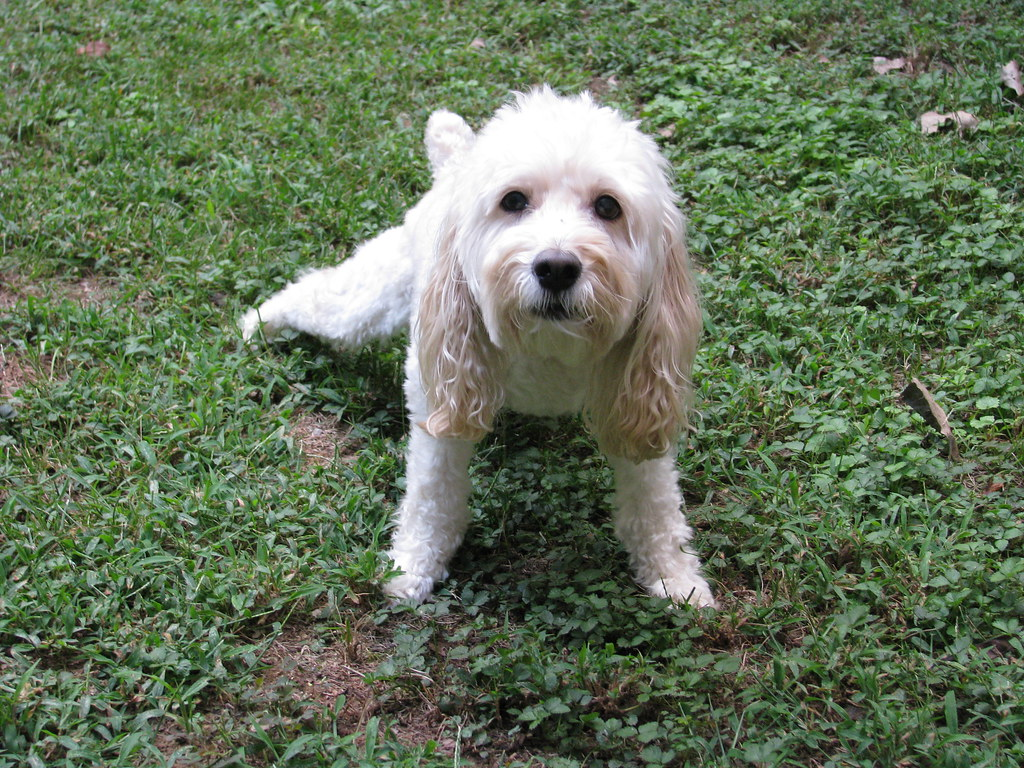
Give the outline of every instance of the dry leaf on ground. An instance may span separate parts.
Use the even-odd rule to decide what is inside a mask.
[[[107,55],[111,50],[111,46],[106,42],[102,40],[90,41],[84,45],[77,48],[76,51],[79,55],[84,55],[92,57],[101,57]]]
[[[892,71],[898,71],[904,69],[906,65],[906,60],[902,57],[891,59],[885,57],[877,56],[873,58],[873,68],[875,72],[881,75],[885,75]]]
[[[918,119],[920,123],[922,132],[926,134],[933,134],[938,132],[949,123],[956,126],[958,134],[962,135],[966,132],[972,132],[977,129],[980,121],[977,117],[970,113],[960,110],[944,114],[933,111],[923,113]]]
[[[919,379],[913,378],[910,383],[901,394],[901,399],[924,419],[930,426],[938,431],[947,441],[949,458],[955,461],[960,461],[960,456],[946,412],[938,404],[930,392]]]
[[[1024,96],[1024,87],[1019,66],[1016,60],[1012,60],[1001,68],[1001,78],[1004,85],[1015,92],[1018,97]]]

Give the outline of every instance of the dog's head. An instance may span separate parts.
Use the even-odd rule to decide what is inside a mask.
[[[588,95],[562,99],[546,88],[521,95],[501,110],[475,137],[444,112],[432,119],[427,140],[434,169],[451,196],[436,263],[420,307],[417,328],[421,369],[433,412],[425,424],[431,433],[473,439],[485,432],[501,402],[500,381],[503,362],[512,355],[568,355],[594,366],[588,388],[588,417],[604,450],[640,460],[666,453],[685,422],[684,404],[700,320],[687,262],[683,220],[666,177],[666,164],[653,141],[613,110],[597,106]]]

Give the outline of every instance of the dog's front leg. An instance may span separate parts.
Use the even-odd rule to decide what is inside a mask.
[[[390,556],[401,573],[384,584],[384,591],[396,599],[423,602],[431,593],[435,583],[447,577],[448,563],[461,542],[469,522],[468,500],[470,489],[468,466],[475,446],[471,441],[432,437],[417,425],[413,425],[408,446],[406,494],[398,509]]]
[[[636,463],[620,457],[608,457],[615,472],[616,489],[614,517],[615,531],[627,550],[638,581],[654,596],[669,597],[677,602],[688,602],[699,607],[716,605],[711,590],[702,574],[700,560],[688,547],[692,532],[684,517],[674,454],[662,458]]]

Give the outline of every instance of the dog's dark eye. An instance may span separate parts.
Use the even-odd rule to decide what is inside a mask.
[[[522,192],[517,190],[513,190],[504,195],[501,201],[500,205],[503,210],[510,213],[520,212],[526,209],[529,205],[529,201],[526,195]]]
[[[622,212],[621,206],[616,199],[608,195],[601,195],[594,201],[594,210],[599,218],[609,221],[613,221],[617,219],[621,216]]]

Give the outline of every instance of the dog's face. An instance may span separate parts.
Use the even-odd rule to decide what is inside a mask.
[[[542,90],[520,98],[517,103],[503,108],[481,131],[459,167],[455,191],[455,249],[461,255],[462,267],[493,344],[506,350],[527,346],[534,354],[537,340],[552,339],[552,330],[587,342],[593,354],[602,354],[627,332],[659,269],[657,253],[663,246],[649,246],[662,237],[661,217],[672,200],[663,172],[663,163],[652,141],[612,110],[597,107],[588,99],[564,100]]]
[[[436,113],[428,127],[427,144],[437,178],[436,199],[444,202],[435,262],[421,296],[414,337],[430,414],[423,426],[434,436],[476,439],[487,431],[503,401],[503,370],[517,354],[580,365],[587,418],[604,451],[638,460],[664,455],[684,426],[690,371],[700,327],[700,314],[688,266],[683,219],[667,181],[666,164],[653,141],[611,109],[596,106],[588,95],[562,99],[548,89],[539,89],[500,109],[476,136],[452,113]]]

